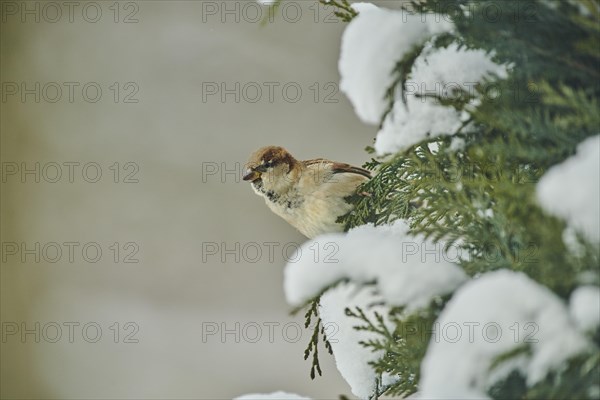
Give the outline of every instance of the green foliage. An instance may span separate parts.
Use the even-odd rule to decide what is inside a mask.
[[[600,63],[599,54],[585,46],[593,42],[600,48],[598,24],[581,23],[582,17],[575,7],[561,2],[553,9],[535,1],[474,2],[458,0],[434,0],[414,4],[423,11],[455,10],[469,6],[472,16],[453,15],[458,31],[455,41],[496,52],[495,61],[513,65],[511,78],[478,88],[482,103],[470,116],[475,129],[457,134],[454,138],[430,139],[386,160],[367,163],[366,168],[377,169],[377,175],[360,189],[371,194],[358,199],[354,212],[344,217],[347,228],[369,223],[384,224],[399,218],[408,218],[414,233],[421,233],[435,241],[443,241],[448,246],[457,246],[465,256],[462,266],[472,275],[502,268],[522,271],[564,297],[568,296],[576,284],[579,273],[588,270],[598,272],[599,258],[597,248],[582,242],[585,251],[576,255],[566,249],[562,239],[565,223],[545,214],[535,201],[535,184],[548,168],[573,154],[577,144],[587,137],[598,134],[600,119],[597,100],[600,87],[596,68]],[[492,27],[483,10],[491,4],[502,9]],[[408,54],[398,65],[405,82],[409,69],[405,64],[414,62],[416,51]],[[553,51],[533,51],[547,37]],[[460,96],[448,105],[464,110],[464,96]],[[587,50],[582,54],[574,50],[582,46]],[[458,137],[464,144],[455,149]],[[549,27],[546,21],[554,21],[557,25]],[[439,45],[447,45],[447,38],[443,38]],[[503,32],[499,39],[495,28]]]
[[[324,7],[334,7],[334,15],[338,17],[341,21],[347,22],[351,21],[358,13],[351,7],[349,0],[318,0],[320,4]],[[267,24],[269,20],[269,18],[276,14],[276,12],[279,8],[284,0],[276,0],[271,4],[270,4],[267,16],[263,19],[262,24],[263,26]]]
[[[307,312],[305,314],[305,328],[308,328],[311,324],[313,316],[316,320],[313,329],[313,333],[304,354],[305,361],[312,354],[313,354],[310,375],[313,380],[315,377],[315,370],[321,377],[322,373],[319,362],[318,353],[318,349],[319,335],[321,335],[326,349],[330,354],[333,354],[331,345],[327,338],[323,324],[322,326],[322,321],[318,314],[319,297],[310,302]]]
[[[378,386],[378,390],[374,397],[384,395],[405,397],[416,392],[418,388],[417,384],[420,376],[420,361],[424,356],[433,331],[433,325],[447,299],[436,299],[429,308],[423,311],[406,315],[402,308],[394,308],[385,316],[373,311],[373,318],[369,318],[366,312],[358,307],[354,309],[346,308],[346,315],[359,321],[354,329],[376,333],[378,338],[359,342],[364,346],[374,351],[383,351],[383,356],[376,361],[370,363],[379,376],[386,374],[399,378],[395,382],[386,386]]]
[[[454,135],[427,139],[402,152],[371,160],[364,167],[376,171],[374,178],[363,184],[358,192],[367,194],[354,197],[355,209],[341,219],[348,229],[368,223],[380,225],[402,218],[408,220],[412,232],[457,249],[462,256],[458,264],[472,277],[500,268],[523,272],[565,300],[579,284],[583,272],[596,277],[594,284],[600,284],[600,256],[598,247],[578,235],[576,252],[563,241],[565,222],[544,213],[535,198],[536,183],[547,170],[572,155],[580,142],[600,132],[599,94],[600,90],[600,3],[592,0],[568,1],[522,0],[489,1],[455,0],[418,0],[411,7],[424,13],[446,11],[456,26],[456,32],[438,37],[434,46],[443,48],[453,42],[468,48],[480,48],[488,51],[496,62],[510,66],[509,79],[485,81],[476,87],[476,93],[459,93],[451,98],[436,98],[441,104],[469,113],[469,128],[447,133]],[[418,315],[404,315],[401,310],[393,310],[388,316],[376,315],[372,322],[361,309],[347,310],[347,316],[358,319],[357,329],[375,332],[379,338],[362,343],[368,348],[384,351],[385,356],[372,365],[379,374],[388,373],[400,377],[399,381],[376,394],[405,396],[417,390],[421,365],[429,337],[417,342],[403,328],[412,323],[425,331],[429,329],[446,302],[439,301]],[[533,387],[527,387],[524,377],[515,372],[489,390],[493,398],[600,398],[600,359],[597,346],[593,353],[575,357],[561,370],[555,371]],[[395,79],[386,96],[391,107],[398,91],[402,92],[414,62],[424,48],[419,44],[398,62],[393,72]],[[464,107],[473,94],[482,100],[475,110]],[[600,333],[590,338],[599,347]],[[499,359],[499,363],[518,354],[510,353]],[[330,3],[347,12],[348,5]],[[588,11],[589,15],[581,14],[580,8]]]
[[[332,348],[325,331],[325,328],[319,315],[319,304],[322,294],[343,283],[347,283],[347,279],[342,279],[326,287],[319,294],[302,305],[292,310],[290,314],[294,315],[305,309],[304,319],[305,318],[304,329],[312,329],[312,334],[308,344],[304,352],[304,359],[307,360],[312,353],[310,374],[311,379],[315,379],[317,372],[320,377],[323,374],[320,366],[318,349],[320,337],[321,338],[326,350],[330,355],[333,354]]]
[[[326,7],[333,7],[337,10],[333,13],[343,21],[348,22],[352,20],[357,14],[357,13],[351,6],[348,0],[318,0],[322,5]]]
[[[490,394],[493,398],[502,399],[509,399],[524,398],[534,400],[559,399],[596,399],[600,397],[600,387],[598,383],[600,375],[600,352],[597,351],[575,357],[568,362],[561,371],[552,372],[546,379],[530,388],[526,387],[526,378],[517,372],[513,372],[504,380],[499,382],[490,389]]]

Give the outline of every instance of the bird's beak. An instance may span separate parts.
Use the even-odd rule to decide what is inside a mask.
[[[260,178],[262,174],[254,169],[250,168],[244,172],[243,177],[242,177],[244,181],[250,181],[252,182]]]

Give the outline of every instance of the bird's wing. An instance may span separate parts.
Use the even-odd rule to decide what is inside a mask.
[[[345,163],[333,162],[332,165],[332,171],[334,174],[339,173],[349,173],[358,174],[366,177],[371,179],[371,175],[368,170],[350,165]]]
[[[332,174],[345,173],[359,174],[368,178],[371,178],[371,175],[369,171],[365,169],[353,166],[349,164],[337,162],[333,162],[322,158],[303,161],[304,165],[309,168],[314,168],[316,164],[325,164],[327,169],[330,169]]]
[[[306,160],[302,161],[303,164],[307,167],[308,167],[315,164],[324,163],[331,163],[327,160],[322,158],[318,158],[316,159]]]

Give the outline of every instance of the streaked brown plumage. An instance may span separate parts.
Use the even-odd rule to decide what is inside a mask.
[[[265,202],[274,213],[280,216],[306,236],[310,238],[326,233],[343,231],[343,225],[336,222],[338,217],[345,214],[353,208],[346,198],[355,193],[358,186],[371,177],[369,171],[348,164],[330,161],[322,158],[304,161],[296,160],[284,147],[268,146],[257,150],[249,159],[243,179],[251,182],[255,192],[265,198]]]

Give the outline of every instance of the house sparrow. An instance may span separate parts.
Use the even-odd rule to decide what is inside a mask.
[[[255,192],[265,198],[265,202],[273,212],[281,217],[310,239],[322,234],[343,231],[344,226],[335,220],[350,211],[353,207],[346,199],[350,195],[355,194],[357,187],[371,177],[370,172],[364,169],[341,163],[330,161],[322,158],[303,161],[297,160],[283,147],[269,146],[258,149],[250,158],[242,180],[250,181]]]

